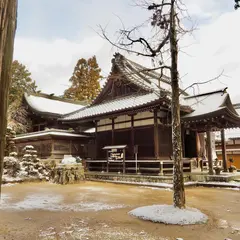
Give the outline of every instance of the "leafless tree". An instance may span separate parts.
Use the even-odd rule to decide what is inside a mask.
[[[129,30],[124,27],[119,32],[120,34],[117,42],[113,42],[108,36],[104,28],[101,27],[101,33],[104,38],[108,40],[111,44],[119,49],[124,50],[130,53],[134,53],[140,56],[149,57],[158,65],[154,69],[160,69],[162,75],[164,71],[169,71],[171,77],[172,99],[171,109],[172,119],[172,134],[173,156],[174,164],[173,185],[174,191],[173,198],[174,206],[180,208],[185,208],[185,196],[183,175],[182,162],[181,124],[180,120],[179,87],[178,56],[179,49],[178,46],[179,36],[186,33],[186,31],[181,24],[181,20],[188,17],[185,5],[179,0],[165,0],[153,1],[156,3],[151,3],[146,0],[138,0],[137,3],[151,12],[151,16],[148,21],[153,28],[151,30],[153,34],[151,36],[143,37],[139,32],[139,25]]]
[[[235,2],[235,4],[234,7],[236,11],[239,7],[240,9],[240,0],[234,0]]]
[[[14,41],[16,28],[17,16],[17,0],[1,0],[0,3],[0,192],[1,194],[1,189],[3,166],[3,161],[5,144],[5,140],[7,120],[8,96],[10,81],[10,71],[12,62],[13,54]]]

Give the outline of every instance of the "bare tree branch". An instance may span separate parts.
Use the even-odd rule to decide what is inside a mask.
[[[222,76],[223,76],[224,70],[222,70],[222,72],[217,76],[211,79],[205,81],[199,82],[195,82],[193,83],[183,90],[184,92],[190,88],[193,88],[194,90],[194,86],[197,86],[206,84],[217,80]],[[181,95],[181,94],[182,93],[178,94]]]

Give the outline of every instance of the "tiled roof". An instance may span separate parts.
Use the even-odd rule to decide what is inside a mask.
[[[167,76],[163,75],[160,79],[160,74],[154,71],[149,71],[149,69],[144,67],[141,65],[128,59],[121,55],[121,54],[117,53],[116,55],[115,53],[115,57],[113,60],[113,64],[115,64],[124,76],[130,81],[148,90],[155,90],[159,92],[159,89],[166,91],[171,91],[170,79]]]
[[[84,107],[84,106],[77,103],[72,103],[74,102],[67,101],[58,97],[51,97],[50,95],[42,94],[31,94],[25,93],[24,97],[27,103],[32,110],[42,114],[56,115],[56,117],[60,117],[71,112],[78,110]]]
[[[184,100],[186,105],[192,108],[194,111],[184,116],[183,119],[187,119],[190,120],[201,116],[202,117],[211,113],[213,113],[217,112],[221,110],[227,109],[229,113],[230,113],[234,116],[239,117],[238,113],[237,112],[234,108],[231,102],[229,94],[225,91],[227,89],[222,89],[222,90],[206,93],[194,96],[186,97]]]
[[[118,98],[113,100],[109,100],[104,102],[98,100],[104,95],[107,90],[108,86],[108,81],[112,81],[110,77],[108,80],[100,93],[90,106],[75,112],[66,115],[60,120],[64,120],[68,121],[82,119],[123,110],[143,106],[149,103],[153,102],[162,98],[166,99],[171,100],[171,85],[170,80],[166,75],[161,76],[157,72],[144,67],[139,64],[132,61],[126,58],[120,54],[116,53],[112,61],[113,64],[112,69],[112,73],[117,71],[117,75],[119,75],[131,83],[138,85],[140,89],[144,89],[146,91],[143,93],[132,93],[132,95]],[[182,96],[187,96],[187,94],[181,90],[180,104],[183,106],[186,105]]]
[[[84,109],[72,113],[67,115],[60,120],[74,120],[86,118],[99,115],[104,114],[110,113],[122,110],[125,110],[133,108],[144,105],[157,100],[160,99],[158,95],[154,93],[150,93],[146,94],[137,94],[123,97],[112,100],[107,101],[99,104],[93,105]]]

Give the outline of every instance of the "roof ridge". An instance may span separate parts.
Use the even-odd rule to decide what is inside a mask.
[[[205,96],[217,93],[228,93],[226,91],[228,87],[226,87],[223,89],[216,90],[214,91],[206,92],[196,95],[186,97],[183,99],[189,99],[198,97]]]

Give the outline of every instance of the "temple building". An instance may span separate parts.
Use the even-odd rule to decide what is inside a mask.
[[[108,171],[133,172],[138,171],[141,173],[149,172],[156,173],[162,173],[172,171],[172,160],[171,104],[171,88],[170,79],[146,68],[126,58],[120,54],[115,54],[112,63],[112,70],[102,90],[90,106],[66,115],[60,120],[65,124],[77,124],[82,126],[87,125],[95,128],[95,155],[93,159],[87,161],[89,171]],[[192,165],[190,159],[207,157],[210,163],[209,166],[211,173],[213,170],[213,160],[212,150],[215,145],[213,141],[211,132],[221,130],[224,143],[224,129],[230,128],[240,127],[240,117],[232,105],[229,94],[223,89],[217,91],[191,96],[184,91],[180,89],[180,109],[182,121],[183,166],[183,170],[191,171]],[[207,149],[201,139],[205,131],[207,134]],[[224,168],[226,171],[226,159],[223,159],[224,163]],[[221,145],[225,150],[225,144]],[[136,162],[137,156],[137,166],[135,166]]]
[[[117,53],[112,60],[112,68],[105,84],[99,94],[91,104],[87,106],[83,104],[48,96],[25,95],[25,102],[28,107],[33,123],[33,132],[15,138],[19,147],[25,144],[47,144],[48,154],[43,154],[45,159],[54,158],[60,158],[65,154],[78,155],[85,160],[88,171],[152,174],[165,174],[173,172],[172,148],[171,111],[171,80],[166,76],[138,64]],[[189,172],[198,164],[200,159],[208,159],[209,174],[213,174],[213,167],[216,156],[212,154],[215,144],[212,132],[221,131],[221,148],[223,152],[222,158],[224,171],[227,169],[227,161],[224,129],[240,127],[240,117],[235,109],[225,88],[217,91],[191,96],[184,90],[180,89],[180,110],[182,126],[183,172]],[[39,151],[44,152],[45,146]],[[204,140],[207,135],[207,141]]]

